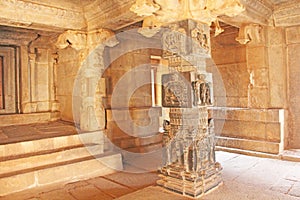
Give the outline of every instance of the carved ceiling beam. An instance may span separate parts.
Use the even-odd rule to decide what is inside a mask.
[[[285,3],[279,4],[275,6],[274,13],[274,20],[275,26],[293,26],[300,25],[300,0],[292,0]]]
[[[73,29],[78,30],[85,29],[86,27],[83,11],[72,10],[61,8],[53,7],[36,3],[20,0],[0,0],[0,7],[1,11],[0,20],[0,25],[19,27],[26,28],[44,30],[55,30],[60,31],[68,29]]]
[[[247,24],[256,23],[254,24],[267,25],[272,25],[273,21],[272,22],[273,4],[268,0],[241,0],[241,2],[245,8],[245,11],[242,12],[234,17],[226,16],[219,16],[220,20],[226,23],[234,26],[239,27],[246,23]]]
[[[96,0],[89,4],[84,7],[85,17],[87,21],[88,26],[88,30],[95,30],[101,28],[103,28],[115,31],[140,21],[142,21],[143,17],[137,17],[134,13],[130,11],[130,7],[135,3],[135,0]]]
[[[38,38],[39,34],[31,31],[22,30],[14,28],[4,27],[0,27],[0,38],[1,44],[16,45],[25,45],[27,46],[30,42],[36,40],[34,39]]]

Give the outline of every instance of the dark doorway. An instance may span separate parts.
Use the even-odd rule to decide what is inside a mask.
[[[5,46],[0,46],[0,114],[5,114],[16,113],[16,98],[16,88],[17,84],[16,79],[16,49],[15,47]]]

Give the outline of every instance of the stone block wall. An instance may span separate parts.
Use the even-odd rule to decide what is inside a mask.
[[[103,77],[107,79],[108,84],[107,93],[107,107],[110,107],[112,95],[114,95],[114,108],[139,107],[152,107],[151,94],[151,79],[150,56],[151,54],[149,49],[144,49],[142,50],[136,50],[132,52],[127,53],[119,57],[111,63],[105,71]],[[112,54],[116,54],[115,49],[112,49]],[[118,48],[122,48],[122,44],[119,44]],[[142,85],[143,82],[148,84]]]
[[[110,63],[105,70],[103,76],[106,80],[107,86],[106,91],[108,95],[104,98],[107,122],[106,124],[107,132],[107,136],[113,143],[116,146],[127,151],[144,153],[153,151],[162,147],[162,135],[158,133],[160,122],[161,108],[153,108],[152,101],[151,74],[151,55],[158,55],[162,52],[149,48],[143,48],[139,49],[139,43],[143,41],[129,39],[119,38],[119,44],[115,47],[106,50],[105,60]],[[137,35],[137,38],[143,36]]]
[[[58,83],[57,88],[57,97],[61,107],[61,116],[62,120],[71,121],[73,122],[73,112],[72,107],[73,103],[78,104],[80,107],[80,103],[75,101],[77,100],[73,98],[73,90],[77,90],[74,88],[74,84],[78,71],[81,67],[80,52],[70,47],[68,48],[59,50],[58,52],[59,60],[57,74]],[[79,113],[78,115],[74,115],[79,117]]]
[[[217,66],[217,68],[222,77],[224,86],[226,90],[227,107],[237,107],[246,108],[248,103],[248,93],[247,93],[249,82],[250,82],[249,75],[247,68],[246,51],[246,46],[238,43],[235,39],[238,33],[238,29],[230,26],[227,26],[224,33],[216,37],[211,37],[212,55],[213,60]],[[214,86],[214,97],[217,103],[218,102],[219,94],[219,86]],[[221,106],[220,104],[216,106]]]
[[[224,33],[216,37],[212,37],[212,57],[217,66],[222,78],[226,92],[226,107],[219,107],[225,105],[216,105],[216,107],[212,112],[215,119],[216,133],[218,139],[217,145],[223,149],[239,151],[240,152],[256,152],[274,154],[281,154],[287,141],[287,119],[286,100],[287,89],[286,80],[286,61],[285,50],[284,29],[268,27],[261,27],[258,33],[259,38],[254,41],[254,37],[248,44],[242,45],[235,40],[238,36],[238,29],[227,25]],[[220,85],[214,84],[214,94],[217,100]]]
[[[295,27],[291,27],[286,29],[287,54],[288,62],[287,60],[288,66],[288,105],[289,105],[288,109],[289,113],[288,128],[289,132],[288,139],[288,148],[300,148],[300,109],[299,105],[300,97],[300,92],[299,88],[300,80],[300,64],[299,60],[300,50],[300,26]]]

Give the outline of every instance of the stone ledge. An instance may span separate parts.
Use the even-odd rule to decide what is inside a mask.
[[[219,146],[216,146],[216,151],[222,151],[232,153],[242,154],[244,155],[260,157],[264,158],[279,159],[281,158],[279,157],[281,156],[267,153],[258,152],[246,150],[231,148]],[[217,159],[218,161],[218,158]]]
[[[227,120],[222,120],[216,119],[214,120],[215,124],[215,127],[216,135],[227,137],[246,139],[255,140],[261,141],[276,142],[280,143],[281,139],[281,126],[279,122],[275,123],[271,123],[252,121]]]
[[[21,114],[16,114],[4,115],[0,115],[0,128],[1,126],[18,125],[35,123],[41,123],[46,122],[59,120],[60,118],[60,112],[44,112],[42,113]]]
[[[280,150],[280,144],[278,143],[262,141],[251,140],[245,139],[235,138],[221,137],[217,137],[217,144],[215,145],[228,148],[245,150],[257,152],[273,154],[277,155],[277,154],[281,153]]]
[[[238,108],[231,108],[215,107],[210,110],[211,114],[212,112],[212,117],[215,119],[237,120],[240,121],[248,121],[267,122],[279,122],[280,120],[280,111],[284,109],[258,109]]]

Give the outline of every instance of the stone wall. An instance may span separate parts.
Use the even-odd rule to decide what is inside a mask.
[[[162,52],[149,48],[140,48],[144,45],[139,44],[145,40],[134,40],[120,37],[118,39],[120,43],[114,48],[107,49],[105,59],[108,65],[103,75],[106,80],[107,86],[107,96],[104,101],[106,110],[107,122],[106,126],[108,138],[117,146],[124,150],[132,152],[139,152],[144,153],[152,151],[161,147],[162,143],[162,135],[158,134],[159,126],[159,118],[161,115],[161,108],[153,108],[152,102],[151,79],[151,55],[158,55]],[[135,35],[136,38],[143,37],[140,35]],[[149,127],[146,131],[145,128]]]
[[[231,27],[225,27],[225,32],[216,38],[212,38],[213,49],[212,56],[222,77],[226,91],[227,104],[226,108],[217,107],[214,111],[214,115],[218,140],[217,144],[221,149],[246,153],[255,152],[274,154],[280,154],[286,144],[285,136],[287,135],[286,125],[287,119],[287,111],[285,110],[286,94],[286,76],[284,30],[279,28],[261,27],[256,29],[256,35],[250,35],[254,32],[250,32],[246,34],[250,41],[248,44],[241,45],[235,40],[239,35],[238,29]],[[214,92],[218,91],[219,86],[214,84]],[[218,99],[218,94],[215,94]]]
[[[58,83],[57,88],[57,96],[59,103],[60,101],[61,108],[60,110],[62,119],[68,121],[72,121],[73,123],[73,112],[72,108],[73,102],[73,90],[77,90],[74,87],[74,82],[77,75],[78,71],[81,66],[80,57],[80,52],[70,47],[67,47],[69,48],[59,50],[58,53],[59,58],[57,74]]]
[[[299,87],[300,81],[299,76],[300,78],[300,65],[299,61],[300,49],[300,37],[299,35],[300,31],[300,27],[299,26],[295,27],[291,27],[286,29],[287,52],[288,60],[288,81],[289,89],[288,87],[289,94],[288,98],[289,102],[288,101],[289,119],[288,125],[289,129],[289,139],[288,148],[300,148],[300,109],[299,105],[300,97],[300,92]]]
[[[247,69],[246,50],[246,46],[238,43],[235,39],[237,36],[239,29],[230,26],[226,26],[224,33],[216,37],[211,36],[212,56],[213,60],[217,66],[217,68],[222,77],[225,89],[226,89],[226,95],[227,107],[233,107],[246,108],[248,105],[248,86],[250,82],[249,73]],[[217,100],[219,97],[220,92],[218,92],[220,88],[218,85],[214,85],[214,98]]]

